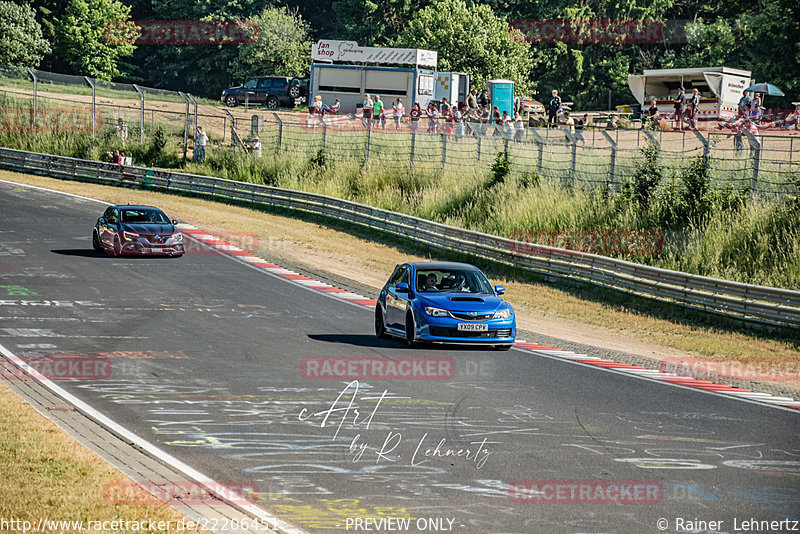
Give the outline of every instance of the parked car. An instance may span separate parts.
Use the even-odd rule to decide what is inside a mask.
[[[287,77],[255,77],[249,79],[242,85],[227,89],[222,92],[221,99],[228,107],[234,107],[248,102],[253,105],[264,105],[272,110],[281,107],[293,107],[300,103],[307,94],[308,83],[303,86],[303,79]]]
[[[149,206],[125,205],[109,206],[96,223],[93,230],[92,243],[94,249],[113,256],[124,255],[159,255],[182,256],[185,252],[182,233],[177,227],[177,221],[171,221],[160,209]]]
[[[516,326],[513,308],[500,297],[505,291],[502,286],[492,286],[485,274],[475,266],[461,263],[427,262],[399,264],[379,294],[375,312],[375,332],[378,337],[393,336],[403,338],[410,347],[421,341],[441,343],[476,344],[507,350],[513,346],[516,334]]]

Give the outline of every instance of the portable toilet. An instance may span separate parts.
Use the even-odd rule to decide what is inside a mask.
[[[511,118],[513,115],[514,87],[514,81],[499,79],[501,80],[488,80],[487,86],[492,109],[497,106],[501,114],[505,110]]]

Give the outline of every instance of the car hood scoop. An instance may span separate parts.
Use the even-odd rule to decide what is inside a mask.
[[[485,299],[478,297],[450,297],[449,301],[450,300],[454,302],[476,302],[483,303]]]

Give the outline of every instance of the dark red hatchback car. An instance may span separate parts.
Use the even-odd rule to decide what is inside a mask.
[[[177,221],[169,219],[160,209],[150,206],[119,205],[109,207],[97,221],[93,231],[92,243],[95,250],[104,252],[109,255],[158,255],[181,256],[185,253],[182,233],[177,227]]]

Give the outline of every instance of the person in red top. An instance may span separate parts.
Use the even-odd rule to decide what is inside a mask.
[[[410,121],[410,126],[413,131],[418,131],[419,121],[421,117],[422,112],[418,103],[414,103],[409,113]]]

